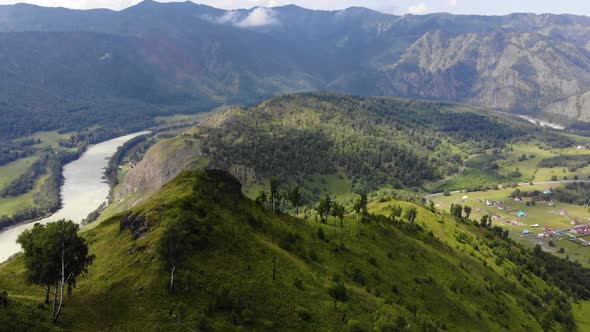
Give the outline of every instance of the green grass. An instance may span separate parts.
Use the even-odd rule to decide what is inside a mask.
[[[229,108],[226,106],[220,106],[210,111],[197,113],[198,114],[178,114],[166,116],[161,116],[153,118],[158,125],[164,125],[168,126],[173,125],[187,124],[191,124],[205,119],[214,114],[222,112]]]
[[[26,158],[22,158],[15,161],[2,166],[0,166],[0,188],[1,188],[15,180],[20,176],[25,173],[28,168],[39,158],[35,156],[31,156]]]
[[[47,131],[43,132],[39,132],[31,135],[31,137],[40,139],[41,143],[34,146],[38,148],[43,148],[50,147],[54,149],[60,148],[59,143],[60,141],[69,139],[69,137],[74,133],[67,133],[61,134],[56,131]]]
[[[578,332],[590,332],[590,301],[583,301],[578,304],[573,304],[574,313],[578,326]]]
[[[500,169],[500,174],[507,176],[507,175],[518,170],[522,175],[521,179],[524,181],[528,181],[533,179],[538,180],[536,176],[538,163],[543,159],[555,156],[555,154],[547,150],[539,148],[539,146],[533,143],[522,143],[518,144],[511,144],[510,147],[514,150],[503,154],[506,159],[500,162],[499,163]],[[522,155],[526,155],[527,159],[522,161],[518,161]],[[529,158],[527,157],[534,155],[534,158]]]
[[[439,196],[432,198],[437,208],[442,211],[449,211],[451,203],[471,206],[473,210],[471,219],[478,220],[485,214],[491,214],[500,217],[493,220],[494,224],[509,230],[513,238],[526,245],[531,247],[539,243],[536,239],[523,235],[522,232],[526,229],[535,233],[543,232],[543,226],[548,226],[554,230],[572,227],[568,218],[577,218],[582,223],[588,223],[588,208],[582,206],[556,202],[554,206],[539,203],[535,206],[526,206],[526,198],[521,202],[517,202],[508,197],[515,188],[509,188],[498,190],[491,190],[483,192],[454,193],[449,196]],[[556,248],[548,247],[548,239],[542,242],[545,249],[563,257],[568,256],[571,260],[575,260],[586,266],[590,266],[590,248],[580,246],[565,239],[560,240],[554,239]],[[519,186],[520,190],[543,190],[548,187],[547,185]],[[486,200],[503,203],[505,209],[501,210],[494,206],[490,207],[486,206]],[[512,220],[525,224],[522,226],[514,226],[506,222]],[[522,210],[528,215],[524,218],[517,217],[517,213]],[[561,255],[557,253],[557,249],[563,247],[567,251]],[[541,228],[531,228],[532,224],[539,224]],[[566,212],[568,217],[561,215],[561,212]],[[467,195],[469,199],[462,199]]]
[[[587,150],[579,150],[575,147],[557,149],[544,147],[538,142],[533,142],[526,143],[510,144],[512,151],[506,152],[502,154],[506,159],[498,163],[500,167],[500,174],[507,175],[517,170],[522,173],[521,181],[529,181],[531,180],[544,182],[550,181],[554,175],[560,180],[564,180],[564,176],[571,180],[577,175],[580,179],[588,179],[590,175],[590,166],[571,172],[564,167],[546,168],[539,168],[538,165],[541,160],[561,155],[571,155],[588,154]],[[528,158],[525,160],[518,160],[522,155],[526,155],[527,157],[534,156],[534,158]]]
[[[513,273],[515,267],[509,262],[499,265],[494,264],[493,252],[480,237],[482,231],[472,225],[457,223],[444,216],[418,207],[418,223],[425,231],[415,231],[404,223],[397,225],[381,221],[357,222],[354,214],[346,215],[343,229],[333,216],[326,224],[308,222],[283,215],[276,216],[262,210],[237,192],[228,178],[214,179],[194,171],[183,173],[152,198],[132,210],[136,223],[147,225],[147,231],[134,240],[128,231],[121,231],[121,216],[115,216],[83,233],[96,259],[87,276],[80,278],[72,296],[66,298],[66,307],[57,327],[74,331],[117,330],[178,330],[178,321],[194,329],[206,325],[213,330],[297,330],[324,331],[345,330],[356,321],[366,330],[379,329],[389,321],[395,323],[402,319],[419,330],[437,327],[449,330],[541,330],[537,320],[544,315],[540,308],[528,302],[527,298],[555,290],[534,276],[527,277],[528,286],[519,283]],[[171,296],[167,291],[169,276],[157,251],[159,241],[171,223],[184,222],[193,230],[187,243],[197,243],[177,270],[175,293]],[[42,287],[27,285],[23,279],[22,255],[0,266],[0,290],[6,289],[15,303],[32,304],[42,301],[44,293]],[[327,290],[336,282],[345,283],[348,300],[335,308]],[[374,213],[387,215],[396,203],[409,208],[409,202],[373,202],[368,208]],[[478,245],[478,250],[457,241],[456,232],[466,232]],[[37,316],[42,323],[48,308],[41,306]],[[276,280],[272,279],[273,260],[276,260]],[[326,239],[320,239],[317,232],[322,228]],[[295,287],[295,279],[301,280],[301,287]]]
[[[489,171],[469,168],[460,173],[449,178],[449,179],[433,184],[426,186],[427,191],[434,192],[438,192],[460,190],[467,188],[473,188],[482,186],[486,186],[508,182],[508,180]]]
[[[34,189],[25,194],[13,197],[0,198],[0,216],[5,215],[10,216],[16,212],[35,205],[33,201],[33,197],[35,193],[39,188],[43,182],[47,179],[48,175],[45,175],[38,178]]]
[[[431,192],[437,192],[461,190],[505,183],[534,181],[539,182],[550,182],[554,176],[559,180],[573,180],[576,176],[580,180],[590,180],[590,165],[572,172],[565,167],[539,168],[538,164],[544,159],[562,155],[569,155],[588,154],[588,150],[579,150],[575,147],[557,149],[545,147],[537,141],[532,142],[508,144],[509,149],[501,149],[496,161],[492,160],[488,163],[477,163],[477,159],[484,159],[480,156],[466,162],[466,168],[457,174],[446,179],[425,185],[424,190]],[[497,171],[489,169],[492,161],[500,167]],[[483,158],[493,159],[492,151],[487,151]],[[517,170],[522,176],[516,178],[511,177]],[[519,160],[522,155],[528,156],[526,160]]]

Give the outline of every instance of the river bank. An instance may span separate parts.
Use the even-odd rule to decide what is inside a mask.
[[[65,165],[63,169],[64,182],[60,190],[61,202],[61,208],[52,215],[37,221],[9,228],[0,233],[0,262],[4,261],[19,251],[21,247],[15,242],[19,235],[25,230],[33,227],[34,223],[40,223],[44,224],[62,219],[67,219],[79,223],[108,199],[110,187],[103,177],[109,160],[124,143],[138,136],[149,132],[140,132],[116,138],[88,147],[80,158]]]

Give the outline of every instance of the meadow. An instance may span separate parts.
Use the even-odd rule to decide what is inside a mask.
[[[549,245],[550,239],[540,240],[535,236],[543,232],[545,225],[553,230],[567,229],[572,227],[571,221],[577,220],[581,224],[590,223],[590,215],[588,207],[557,202],[551,202],[543,203],[537,202],[535,206],[527,206],[527,198],[518,201],[509,196],[516,188],[503,188],[505,189],[471,192],[461,192],[453,193],[448,196],[443,195],[430,197],[438,210],[449,212],[452,203],[472,207],[471,219],[479,221],[483,215],[493,215],[493,226],[500,226],[510,231],[511,237],[517,241],[530,247],[540,243],[547,250],[561,257],[568,257],[590,267],[590,247],[583,247],[568,240],[564,237],[560,239],[553,238],[554,246]],[[517,188],[523,191],[538,190],[542,191],[558,186],[558,184],[552,185],[522,185]],[[563,253],[558,252],[560,248],[565,248]],[[517,215],[522,211],[524,216]]]

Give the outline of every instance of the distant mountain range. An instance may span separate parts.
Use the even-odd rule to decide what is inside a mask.
[[[58,127],[55,117],[67,123],[78,109],[84,109],[99,118],[103,109],[108,107],[111,118],[119,105],[125,105],[120,113],[150,111],[163,107],[206,108],[221,104],[251,104],[281,93],[300,91],[331,90],[361,95],[385,95],[454,101],[505,111],[562,121],[571,120],[590,121],[590,18],[581,16],[517,14],[505,16],[458,16],[447,14],[393,16],[362,8],[353,8],[337,11],[313,11],[294,6],[227,11],[192,3],[161,3],[146,1],[122,11],[98,10],[79,11],[60,8],[46,8],[23,4],[0,7],[0,110],[7,120],[0,128],[0,136],[12,137],[47,127]],[[39,125],[19,131],[20,123],[32,121]]]

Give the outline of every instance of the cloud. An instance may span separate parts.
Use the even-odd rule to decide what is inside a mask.
[[[248,28],[264,26],[271,25],[279,23],[278,16],[277,12],[272,9],[268,8],[261,7],[257,7],[247,13],[245,17],[238,11],[227,11],[224,15],[212,20],[219,24],[230,24],[242,28]]]
[[[458,4],[458,0],[449,0],[448,2],[448,6],[449,8],[453,8],[457,6]]]
[[[240,21],[235,24],[236,26],[244,28],[257,27],[276,24],[278,23],[277,14],[274,10],[267,8],[261,7],[257,7],[249,13],[247,17]]]
[[[223,15],[213,20],[217,23],[222,24],[236,24],[239,20],[239,13],[236,11],[228,11]]]
[[[408,9],[408,13],[412,14],[417,15],[425,14],[429,12],[429,9],[427,5],[423,2],[420,3],[412,6],[411,5]]]

